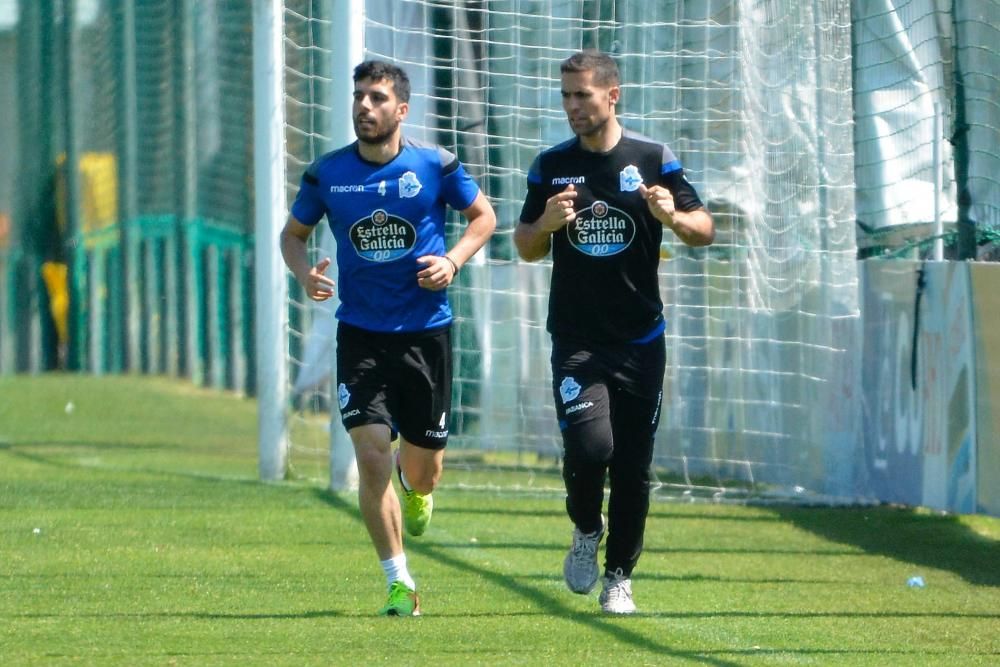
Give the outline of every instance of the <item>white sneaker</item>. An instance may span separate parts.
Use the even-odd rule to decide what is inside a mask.
[[[620,568],[613,573],[604,577],[603,586],[599,599],[602,610],[606,613],[617,614],[630,614],[635,613],[637,609],[632,597],[631,580],[623,575],[622,569]]]
[[[574,593],[586,594],[593,590],[599,577],[598,554],[598,547],[605,531],[605,518],[601,515],[601,528],[591,533],[583,533],[578,529],[574,527],[572,544],[564,561],[564,579],[568,588]]]

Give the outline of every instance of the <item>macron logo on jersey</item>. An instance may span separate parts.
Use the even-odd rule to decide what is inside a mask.
[[[365,187],[362,183],[361,185],[330,185],[330,193],[362,193],[365,191]]]
[[[551,184],[556,185],[583,184],[585,183],[585,176],[566,176],[564,177],[557,177],[552,179]]]

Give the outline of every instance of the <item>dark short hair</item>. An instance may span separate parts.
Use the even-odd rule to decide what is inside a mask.
[[[594,72],[594,83],[610,87],[620,85],[619,72],[616,62],[608,55],[599,51],[589,49],[574,54],[562,62],[560,68],[561,73],[573,73],[589,71]]]
[[[355,83],[368,77],[374,81],[389,80],[393,82],[393,89],[397,98],[401,102],[408,102],[410,95],[410,81],[405,71],[392,63],[376,60],[367,60],[356,66],[354,70],[353,79]]]

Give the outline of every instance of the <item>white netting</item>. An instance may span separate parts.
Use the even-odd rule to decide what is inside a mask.
[[[691,250],[669,238],[664,244],[661,286],[667,313],[668,377],[655,461],[668,490],[741,493],[765,490],[843,493],[847,461],[837,460],[838,442],[853,436],[855,402],[848,399],[856,370],[851,362],[857,322],[851,110],[850,9],[846,0],[660,2],[564,0],[465,2],[369,2],[365,6],[365,57],[390,59],[408,70],[414,90],[406,132],[453,149],[479,181],[498,211],[499,227],[488,248],[465,269],[451,295],[456,316],[456,376],[449,470],[458,471],[462,461],[486,461],[467,478],[450,471],[447,480],[560,487],[552,472],[561,449],[552,403],[545,318],[549,265],[518,262],[511,238],[525,192],[525,172],[537,152],[570,136],[559,99],[559,63],[578,49],[596,47],[616,55],[624,81],[620,116],[625,126],[669,143],[715,216],[718,232],[715,246]],[[328,149],[324,100],[331,75],[325,47],[337,32],[321,12],[324,2],[286,1],[288,182],[292,193],[307,162]],[[311,458],[316,475],[324,474],[329,381],[296,400],[296,414],[314,427],[293,426],[291,461],[303,471]],[[292,377],[301,373],[305,341],[313,311],[292,303]],[[452,217],[449,234],[461,234],[460,216]]]

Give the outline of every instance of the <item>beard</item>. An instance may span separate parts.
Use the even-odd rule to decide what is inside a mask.
[[[585,137],[595,135],[599,133],[604,129],[610,118],[605,118],[601,120],[593,123],[589,122],[581,125],[576,125],[570,123],[571,127],[576,135]]]
[[[399,125],[398,121],[391,121],[385,124],[379,124],[377,123],[373,126],[361,126],[356,118],[354,121],[354,130],[356,136],[360,142],[371,145],[380,145],[386,143],[398,129]]]

